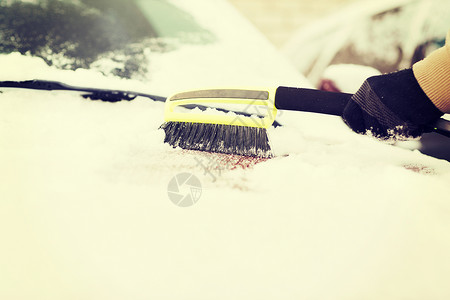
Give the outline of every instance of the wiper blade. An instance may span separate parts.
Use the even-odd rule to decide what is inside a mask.
[[[29,80],[25,81],[0,81],[0,88],[18,88],[40,90],[47,90],[49,91],[53,90],[74,91],[87,93],[81,95],[86,99],[106,101],[108,102],[129,101],[134,100],[137,96],[149,98],[155,101],[165,102],[166,98],[161,96],[147,94],[143,93],[119,90],[100,89],[83,87],[73,86],[57,81],[39,80]]]

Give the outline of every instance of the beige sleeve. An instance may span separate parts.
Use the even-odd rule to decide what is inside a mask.
[[[434,51],[424,59],[414,64],[412,68],[415,76],[422,89],[435,105],[436,107],[444,113],[450,113],[450,30],[447,34],[445,46]]]

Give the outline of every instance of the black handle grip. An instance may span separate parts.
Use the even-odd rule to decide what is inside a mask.
[[[275,99],[275,105],[277,109],[310,112],[341,116],[347,103],[353,94],[330,92],[312,89],[299,88],[285,87],[281,86],[277,88]]]

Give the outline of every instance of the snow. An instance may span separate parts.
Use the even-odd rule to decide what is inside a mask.
[[[381,75],[381,72],[372,67],[359,65],[349,64],[337,64],[335,65],[331,65],[326,68],[322,76],[322,79],[327,79],[332,81],[341,92],[350,93],[356,93],[365,80],[370,77],[373,76]]]
[[[387,299],[403,297],[437,299],[448,296],[450,240],[448,236],[450,163],[384,144],[368,137],[355,135],[336,117],[284,112],[280,115],[288,125],[270,130],[271,142],[278,157],[246,170],[223,170],[215,182],[196,162],[197,154],[171,148],[162,142],[163,132],[157,129],[162,122],[163,104],[139,98],[131,102],[109,103],[88,101],[66,92],[44,92],[8,90],[1,95],[0,162],[2,166],[1,193],[2,279],[1,298],[25,299],[39,295],[46,299],[121,298],[146,299],[151,296],[170,299],[289,298],[295,295],[325,299],[354,299],[381,296]],[[203,187],[201,199],[195,206],[182,209],[171,203],[167,194],[167,186],[171,178],[180,172],[191,172],[199,178]]]
[[[174,149],[163,143],[164,133],[158,129],[163,121],[163,104],[140,98],[130,102],[109,103],[85,100],[74,93],[3,89],[0,95],[0,239],[0,299],[309,299],[445,299],[449,298],[450,264],[450,201],[450,163],[380,142],[369,137],[356,135],[337,117],[280,111],[280,120],[285,126],[268,130],[276,156],[249,169],[213,171],[215,180],[197,162],[209,158],[203,154]],[[158,92],[169,92],[174,88],[171,81],[162,81],[172,75],[179,58],[184,59],[195,51],[189,47],[156,60],[161,77],[153,77],[150,86],[138,81],[112,78],[91,70],[63,71],[46,66],[39,59],[13,54],[0,56],[0,80],[21,80],[33,78],[56,79],[75,84],[149,91],[156,85]],[[202,195],[197,204],[187,208],[176,207],[168,198],[167,187],[172,177],[183,172],[193,173],[202,182]],[[175,83],[176,87],[198,85],[197,74]],[[269,81],[269,73],[262,72],[261,77],[249,79],[251,85]],[[211,84],[221,78],[212,72],[202,83]],[[242,80],[250,74],[244,72],[230,81]],[[278,80],[289,83],[286,75]]]

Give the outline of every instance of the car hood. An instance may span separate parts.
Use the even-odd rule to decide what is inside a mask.
[[[228,163],[224,157],[172,148],[163,142],[164,132],[158,129],[163,121],[163,104],[140,98],[127,102],[112,103],[89,101],[71,93],[4,89],[0,95],[0,235],[2,239],[0,250],[0,299],[276,299],[285,298],[360,299],[376,297],[394,299],[415,296],[430,299],[448,298],[450,239],[446,238],[449,226],[450,163],[354,134],[339,118],[305,113],[279,112],[286,126],[270,129],[269,133],[276,157],[250,166]],[[1,56],[2,79],[57,79],[72,84],[142,90],[165,94],[182,88],[209,85],[297,84],[302,78],[283,66],[282,60],[272,57],[274,49],[258,47],[257,38],[248,51],[233,43],[223,48],[210,45],[215,56],[202,56],[195,45],[156,57],[148,82],[108,77],[94,70],[63,71],[47,66],[42,60],[17,54]],[[194,206],[180,207],[171,202],[170,193],[200,195]],[[201,185],[172,184],[187,173],[199,179]],[[224,2],[191,1],[212,10],[225,8]],[[234,56],[234,60],[224,61],[225,56]]]

